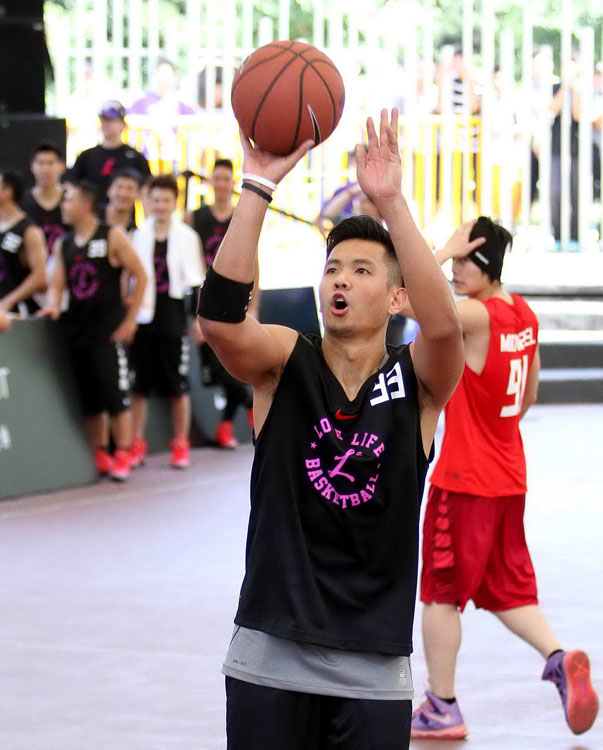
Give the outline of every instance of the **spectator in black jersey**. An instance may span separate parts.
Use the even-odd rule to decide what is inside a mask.
[[[39,314],[57,320],[60,316],[99,474],[109,474],[114,480],[125,481],[130,474],[129,451],[132,440],[132,420],[128,362],[125,346],[132,342],[137,327],[136,318],[146,284],[146,277],[143,267],[123,232],[98,221],[96,213],[96,187],[89,183],[68,184],[62,206],[63,220],[73,228],[65,237],[56,241],[53,251],[55,259],[46,306]],[[135,279],[131,303],[126,313],[121,296],[121,275],[124,270]],[[65,290],[70,293],[67,311],[61,316],[61,300]],[[109,453],[109,414],[112,435],[116,450],[112,457]]]
[[[0,175],[0,313],[18,312],[22,315],[39,310],[38,306],[33,299],[33,294],[46,290],[46,261],[47,255],[45,238],[41,230],[33,224],[20,207],[24,189],[23,179],[17,173],[9,170],[1,170]]]
[[[67,228],[62,220],[60,205],[64,191],[64,187],[61,183],[61,178],[65,170],[64,158],[58,146],[49,142],[44,142],[35,147],[29,166],[35,181],[34,187],[26,191],[21,202],[21,206],[32,222],[41,228],[45,236],[49,255],[51,252],[55,241],[66,234]]]
[[[128,168],[118,169],[113,175],[107,192],[108,203],[104,211],[104,220],[111,226],[120,227],[128,233],[134,231],[137,227],[135,219],[135,205],[140,196],[142,184],[142,177],[136,170]]]
[[[200,238],[206,268],[211,266],[229,225],[233,212],[234,178],[232,161],[228,159],[219,159],[215,162],[210,181],[214,194],[214,202],[210,205],[204,205],[195,211],[185,214],[185,221],[194,228]],[[210,346],[197,338],[196,343],[200,343],[200,352],[203,382],[207,385],[218,385],[223,388],[226,401],[221,420],[215,432],[215,441],[221,448],[235,449],[238,445],[233,429],[233,420],[240,405],[246,409],[250,426],[253,430],[252,395],[248,386],[234,378],[221,364]],[[254,294],[253,308],[257,298]]]
[[[79,154],[73,166],[69,171],[67,177],[68,181],[75,181],[86,180],[98,186],[99,192],[99,210],[103,210],[107,203],[107,191],[113,174],[118,170],[128,168],[136,170],[144,181],[151,173],[148,162],[144,155],[128,144],[122,143],[122,133],[126,126],[125,121],[126,110],[119,101],[108,101],[102,105],[99,115],[101,124],[102,142],[98,145],[86,150]]]
[[[351,217],[334,228],[327,241],[327,260],[319,291],[325,336],[308,338],[282,326],[263,326],[246,312],[256,266],[257,244],[272,190],[307,152],[309,141],[289,156],[276,156],[255,147],[242,135],[246,178],[228,230],[200,294],[199,310],[202,332],[230,373],[253,386],[257,438],[251,480],[251,503],[245,574],[235,620],[236,627],[225,662],[227,704],[226,717],[229,750],[312,750],[319,748],[398,750],[409,747],[412,687],[409,663],[418,566],[418,528],[421,498],[438,416],[457,385],[464,363],[461,328],[448,285],[414,221],[401,191],[401,163],[398,142],[398,112],[394,108],[390,120],[383,109],[379,138],[370,117],[367,123],[368,147],[356,146],[358,183],[377,207],[389,230],[370,217]],[[420,306],[418,339],[408,347],[386,347],[388,318],[401,311],[407,297],[413,307]]]
[[[178,196],[177,180],[171,174],[152,178],[148,185],[148,202],[150,217],[133,235],[133,245],[148,275],[149,283],[138,318],[139,326],[132,350],[132,363],[135,374],[133,411],[135,435],[130,457],[134,466],[143,464],[146,453],[146,443],[144,439],[147,400],[152,391],[170,400],[173,430],[170,465],[175,468],[184,468],[189,465],[191,409],[189,391],[190,340],[188,336],[185,297],[191,288],[199,286],[203,279],[200,245],[196,233],[175,215]]]

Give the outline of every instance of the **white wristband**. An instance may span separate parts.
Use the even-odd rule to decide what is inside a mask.
[[[243,180],[248,180],[253,181],[273,191],[275,191],[277,187],[276,183],[273,182],[263,177],[256,175],[248,173],[244,173],[242,176]]]

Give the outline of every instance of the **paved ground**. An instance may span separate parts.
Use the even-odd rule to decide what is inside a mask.
[[[124,487],[103,483],[90,487],[0,503],[0,750],[220,750],[224,745],[221,661],[227,644],[242,571],[251,448],[234,453],[205,449],[194,453],[194,466],[185,474],[168,470],[165,457],[156,457]],[[530,470],[530,492],[527,516],[528,536],[539,578],[542,605],[564,644],[588,649],[597,675],[596,686],[603,693],[603,543],[603,462],[603,406],[535,407],[526,418],[524,432]],[[540,681],[541,658],[505,632],[488,614],[469,610],[464,617],[465,638],[460,660],[458,693],[471,736],[464,743],[413,742],[413,748],[487,750],[602,750],[603,720],[584,736],[575,738],[565,726],[555,688]],[[418,698],[426,675],[419,631],[413,665]]]

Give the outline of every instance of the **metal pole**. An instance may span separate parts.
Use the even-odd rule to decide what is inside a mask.
[[[532,13],[529,2],[523,5],[522,74],[522,92],[523,106],[519,115],[521,127],[521,154],[522,176],[521,213],[521,223],[523,228],[527,228],[530,224],[531,202],[532,140],[533,124],[532,120],[533,104],[532,98],[534,93],[532,82],[533,34]]]
[[[462,131],[463,135],[462,144],[463,151],[462,158],[461,215],[461,220],[465,220],[467,212],[467,207],[469,196],[470,170],[474,148],[473,127],[470,123],[471,117],[469,93],[466,83],[463,89],[463,101],[462,105],[463,121]],[[473,6],[473,0],[463,0],[462,39],[462,50],[464,64],[468,69],[472,69],[473,57],[473,23],[474,19]]]
[[[481,202],[480,211],[483,215],[490,216],[492,212],[492,192],[493,170],[491,141],[492,143],[492,113],[494,94],[494,71],[495,33],[494,0],[483,0],[483,11],[481,44],[483,79],[484,83],[481,113],[481,165],[480,184]]]
[[[278,34],[278,40],[288,40],[290,33],[290,0],[279,0]]]
[[[593,93],[594,83],[593,79],[594,59],[594,32],[592,28],[583,28],[580,33],[580,79],[579,154],[578,197],[578,214],[579,218],[578,231],[579,244],[582,251],[597,249],[595,243],[589,242],[590,224],[590,217],[593,200],[593,150],[592,142],[593,106]]]
[[[539,115],[538,129],[540,134],[539,167],[540,202],[541,206],[542,225],[546,235],[550,235],[552,227],[551,206],[551,127],[552,121],[550,107],[553,89],[553,55],[551,46],[546,46],[542,48],[544,76],[538,93],[539,103],[538,109]]]
[[[423,228],[428,230],[433,214],[433,206],[432,202],[433,182],[432,176],[433,164],[433,144],[434,140],[432,130],[433,126],[429,117],[425,117],[423,128],[424,180],[424,197]],[[423,28],[423,58],[424,62],[423,79],[423,95],[427,101],[430,94],[433,81],[434,63],[433,22],[433,11],[432,0],[425,0],[425,12]]]
[[[566,250],[569,244],[570,234],[571,200],[570,188],[571,172],[571,98],[568,91],[566,91],[561,114],[561,204],[560,210],[561,228],[561,249]],[[572,37],[573,15],[572,0],[562,0],[561,58],[561,73],[562,85],[565,85],[566,79],[570,72],[572,61]]]
[[[512,198],[513,180],[515,169],[515,154],[512,111],[514,87],[514,37],[510,29],[504,29],[501,34],[500,42],[501,46],[501,85],[505,125],[502,130],[502,144],[503,156],[500,163],[500,211],[502,224],[510,230],[513,223]]]

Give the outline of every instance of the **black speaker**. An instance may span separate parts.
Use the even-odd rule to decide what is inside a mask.
[[[51,118],[41,115],[10,114],[12,115],[0,115],[0,168],[16,169],[21,172],[24,178],[30,177],[29,164],[33,150],[40,143],[49,141],[58,146],[64,156],[66,145],[66,124],[65,119]]]
[[[43,17],[43,0],[0,0],[0,17],[26,19],[42,21]]]
[[[41,113],[45,112],[45,85],[47,75],[51,75],[51,65],[45,38],[43,20],[43,0],[0,0],[0,114],[24,112]]]

